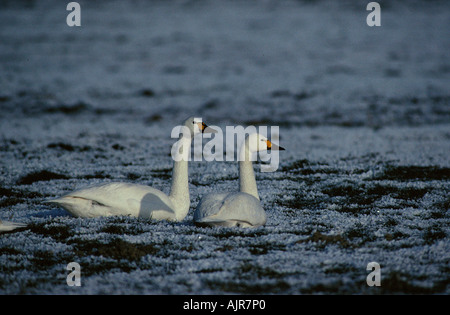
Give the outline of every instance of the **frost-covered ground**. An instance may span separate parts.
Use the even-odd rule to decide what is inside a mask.
[[[0,16],[0,219],[29,223],[28,229],[0,235],[0,294],[102,293],[155,294],[206,294],[239,293],[287,294],[318,293],[369,294],[402,293],[448,294],[450,290],[449,194],[450,186],[450,35],[450,5],[444,1],[412,1],[402,5],[380,2],[382,10],[381,27],[367,27],[365,1],[80,1],[82,27],[67,27],[65,4],[54,1],[1,1]],[[170,189],[172,128],[189,115],[201,116],[210,125],[280,125],[280,144],[287,149],[280,153],[280,168],[274,173],[259,173],[260,163],[255,163],[259,192],[268,217],[267,226],[251,230],[235,228],[199,228],[192,224],[192,214],[201,196],[209,192],[237,189],[237,162],[190,162],[191,211],[183,222],[171,223],[124,217],[88,219],[73,218],[60,208],[42,202],[80,187],[100,182],[125,181],[150,185],[166,192]],[[374,261],[381,265],[381,287],[366,286],[367,264]],[[69,287],[66,283],[68,262],[80,263],[82,287]]]

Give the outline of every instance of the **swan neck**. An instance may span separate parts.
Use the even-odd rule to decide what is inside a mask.
[[[259,200],[259,196],[257,188],[256,180],[252,162],[251,159],[251,153],[249,150],[247,140],[241,148],[239,166],[239,175],[240,191],[251,195],[255,197]]]
[[[173,156],[174,160],[172,175],[172,182],[169,196],[173,204],[177,220],[183,220],[189,211],[190,203],[188,175],[188,161],[190,153],[190,148],[192,139],[187,137],[180,137],[180,138],[175,145],[175,149],[177,153]]]

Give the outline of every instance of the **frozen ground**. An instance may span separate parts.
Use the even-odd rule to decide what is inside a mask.
[[[284,294],[320,293],[367,294],[404,293],[446,294],[450,292],[449,192],[450,186],[450,35],[450,5],[444,1],[411,1],[404,5],[382,3],[382,27],[367,27],[365,1],[81,1],[82,27],[67,27],[65,4],[54,1],[1,1],[0,16],[0,219],[29,223],[28,229],[0,235],[0,294],[102,293],[155,294],[199,294],[240,293]],[[252,230],[194,227],[191,214],[203,193],[238,189],[236,162],[190,162],[191,212],[181,223],[156,222],[128,217],[88,219],[73,218],[64,211],[43,201],[83,186],[107,181],[130,181],[170,190],[172,128],[189,115],[197,115],[213,125],[280,125],[280,144],[288,149],[280,153],[280,168],[274,173],[259,173],[260,163],[255,163],[259,192],[268,216],[267,226]],[[381,265],[381,287],[366,286],[366,265],[373,260]],[[66,286],[67,264],[74,261],[81,265],[81,288]]]

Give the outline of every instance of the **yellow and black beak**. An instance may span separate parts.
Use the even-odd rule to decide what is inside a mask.
[[[267,148],[267,150],[277,150],[282,151],[280,150],[284,150],[286,149],[282,147],[273,143],[269,140],[266,140]]]
[[[214,129],[208,126],[203,122],[198,122],[197,125],[199,129],[202,133],[217,133],[217,130]]]

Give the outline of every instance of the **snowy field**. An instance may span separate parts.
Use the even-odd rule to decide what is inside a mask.
[[[404,4],[381,2],[381,27],[369,27],[366,23],[368,1],[266,1],[81,1],[81,27],[66,26],[66,3],[58,1],[2,1],[0,5],[0,219],[30,224],[25,229],[0,235],[0,294],[362,294],[450,294],[450,196],[450,4],[445,1],[411,1]],[[87,219],[75,218],[56,206],[42,202],[90,184],[117,181],[140,183],[169,192],[171,176],[171,130],[191,114],[221,128],[232,125],[280,126],[280,167],[273,173],[260,173],[261,161],[254,163],[259,193],[268,218],[266,226],[254,229],[197,227],[192,223],[193,211],[204,193],[238,189],[238,163],[195,161],[189,163],[191,210],[183,222],[155,222],[140,218],[118,217]],[[66,282],[68,262],[78,262],[81,267],[81,287],[69,287]],[[381,267],[381,287],[371,287],[366,284],[368,262],[378,262]]]

